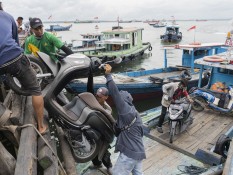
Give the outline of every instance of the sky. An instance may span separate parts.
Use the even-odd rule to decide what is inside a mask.
[[[15,19],[19,16],[25,17],[23,19],[28,19],[30,17],[38,17],[42,19],[42,21],[61,20],[65,20],[70,21],[78,19],[79,20],[94,20],[95,17],[98,17],[98,20],[117,20],[118,16],[120,20],[135,20],[133,19],[142,20],[163,19],[170,20],[173,15],[177,20],[182,19],[182,20],[193,19],[231,19],[233,16],[233,0],[45,0],[19,0],[0,0],[2,2],[4,11],[10,13]],[[49,20],[48,18],[52,15],[52,16]]]

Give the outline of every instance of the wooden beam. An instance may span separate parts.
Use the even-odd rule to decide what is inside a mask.
[[[3,175],[10,175],[14,174],[16,162],[15,158],[7,151],[1,142],[0,143],[0,174]]]
[[[56,151],[57,153],[55,140],[51,139],[51,137],[50,132],[45,132],[47,133],[43,134],[43,137],[49,145],[49,146],[46,144],[44,140],[40,137],[38,139],[38,159],[39,163],[44,170],[44,175],[58,174],[59,169],[58,168],[58,161],[56,157],[57,156]],[[48,126],[48,119],[46,116],[44,119],[44,123]],[[54,152],[55,154],[55,155],[53,154]]]
[[[17,157],[17,161],[15,171],[15,175],[37,175],[37,134],[34,128],[29,126],[30,127],[26,127],[21,130],[21,135],[19,148]],[[31,97],[27,97],[26,105],[24,113],[24,124],[31,124],[35,126],[36,126],[36,122],[34,116],[34,111],[32,105],[32,99]]]
[[[64,163],[64,167],[66,171],[67,175],[78,175],[78,173],[76,169],[76,164],[74,158],[73,158],[71,150],[69,145],[66,139],[63,131],[62,128],[56,125],[56,127],[60,143],[63,157]]]
[[[198,149],[196,153],[195,152],[195,156],[198,157],[196,158],[203,162],[210,165],[219,165],[223,163],[224,161],[221,155],[215,154],[217,153],[211,152],[206,150]]]

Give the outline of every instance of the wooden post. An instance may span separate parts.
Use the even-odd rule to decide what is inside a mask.
[[[67,173],[67,175],[78,175],[78,173],[76,169],[76,164],[74,158],[73,158],[71,150],[69,145],[66,139],[63,131],[62,128],[56,125],[56,128],[57,130],[60,143],[63,157],[65,169]]]
[[[18,153],[16,166],[15,171],[15,175],[37,175],[37,134],[34,128],[32,127],[26,127],[21,130],[21,135],[19,148]],[[27,97],[25,110],[24,113],[24,124],[31,124],[35,126],[36,126],[36,122],[34,116],[34,111],[32,105],[32,99],[31,97]]]
[[[14,174],[14,173],[16,162],[15,158],[7,151],[1,142],[0,143],[0,174],[3,175],[10,175]]]
[[[56,146],[55,141],[51,139],[51,137],[50,132],[45,132],[47,133],[43,134],[44,139],[48,142],[53,150],[54,151],[52,152],[52,151],[49,147],[40,136],[38,139],[38,159],[39,163],[44,170],[44,175],[50,175],[52,174],[57,175],[58,173],[58,162],[56,158],[57,154],[55,155],[52,153],[54,152],[54,153],[58,152],[56,150]],[[48,127],[48,118],[44,118],[44,122]]]

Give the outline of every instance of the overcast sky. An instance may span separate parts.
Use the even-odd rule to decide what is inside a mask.
[[[47,21],[50,15],[53,17],[49,20],[73,20],[77,19],[82,20],[93,20],[95,16],[100,20],[116,20],[118,16],[123,20],[129,20],[136,19],[140,20],[153,19],[171,19],[171,16],[174,16],[177,20],[180,19],[228,19],[233,17],[233,0],[45,0],[0,0],[2,1],[4,10],[12,15],[16,18],[20,15],[26,19],[31,16],[32,17],[40,17],[43,21]]]

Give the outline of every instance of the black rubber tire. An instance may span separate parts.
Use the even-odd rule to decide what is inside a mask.
[[[102,144],[102,143],[101,139],[97,139],[99,140],[92,140],[91,142],[91,146],[93,150],[90,151],[93,152],[89,155],[85,157],[81,157],[80,155],[80,157],[75,154],[74,153],[73,149],[71,147],[73,154],[74,158],[77,163],[85,163],[94,159],[98,154],[101,148]]]
[[[227,158],[227,154],[230,146],[230,144],[232,140],[227,136],[223,134],[218,138],[218,139],[216,143],[216,145],[214,151],[216,153],[223,156],[225,158]]]
[[[151,51],[152,51],[152,46],[149,46],[148,50]]]
[[[172,128],[172,121],[169,121],[170,134],[169,135],[169,142],[172,143],[173,143],[173,141],[176,129],[176,125],[175,128]]]
[[[202,97],[196,96],[198,97],[194,97],[193,100],[194,101],[192,105],[192,109],[196,111],[203,111],[204,109],[200,104],[195,101],[196,100],[200,101],[202,103],[206,103],[204,99]]]
[[[32,68],[36,71],[37,75],[39,73],[41,74],[50,73],[50,72],[47,66],[40,58],[36,58],[36,57],[31,56],[27,58],[31,59],[30,60]],[[41,84],[41,89],[43,90],[48,83],[47,84],[46,78],[44,78],[39,80],[38,79],[40,86]]]

